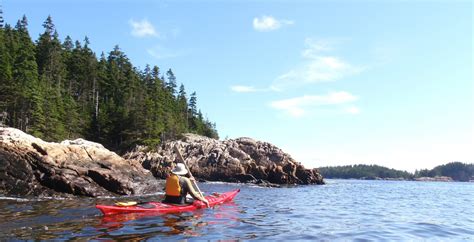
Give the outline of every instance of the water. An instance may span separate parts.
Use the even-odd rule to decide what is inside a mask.
[[[219,239],[312,240],[324,241],[341,240],[474,240],[474,183],[411,182],[397,181],[327,180],[328,186],[305,186],[290,188],[265,188],[234,184],[200,184],[201,189],[205,192],[222,192],[238,188],[242,190],[233,202],[215,208],[178,214],[169,214],[158,216],[148,216],[133,214],[110,217],[104,217],[93,207],[97,203],[112,203],[123,198],[103,198],[95,199],[83,198],[59,200],[55,199],[18,199],[0,198],[0,240],[9,239],[114,239],[118,240],[141,239],[165,240],[198,239],[215,240]],[[127,198],[141,201],[162,199],[162,194],[157,195]]]

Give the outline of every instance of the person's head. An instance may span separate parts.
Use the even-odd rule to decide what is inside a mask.
[[[171,171],[173,174],[180,175],[182,176],[187,174],[188,172],[188,171],[183,163],[178,163]]]

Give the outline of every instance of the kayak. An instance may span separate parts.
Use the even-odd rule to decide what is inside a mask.
[[[133,203],[129,206],[123,203],[120,204],[120,206],[114,205],[96,205],[96,208],[100,210],[104,215],[108,215],[128,213],[171,213],[191,211],[197,209],[206,208],[206,205],[202,202],[196,199],[192,204],[178,205],[159,202],[150,202],[137,204]],[[240,189],[235,190],[223,193],[205,196],[209,203],[210,207],[212,207],[232,200],[240,191]]]

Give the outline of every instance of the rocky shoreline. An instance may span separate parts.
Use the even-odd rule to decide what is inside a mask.
[[[353,180],[373,180],[392,181],[413,181],[432,182],[457,182],[450,177],[444,176],[437,176],[433,177],[421,177],[408,179],[404,178],[388,178],[374,177],[376,178],[371,177],[353,178],[327,178],[330,179],[334,179]]]
[[[90,196],[141,195],[163,190],[163,180],[169,172],[176,156],[172,149],[178,145],[193,174],[198,180],[252,183],[266,186],[324,184],[323,178],[316,169],[307,169],[278,148],[268,143],[246,138],[221,141],[191,134],[185,134],[181,140],[167,142],[155,149],[138,147],[122,156],[106,149],[100,144],[80,139],[64,141],[60,143],[47,142],[27,134],[17,129],[0,127],[0,194],[11,196]]]
[[[205,137],[192,134],[185,134],[181,140],[168,142],[154,150],[149,151],[144,147],[139,147],[123,156],[125,159],[136,160],[143,165],[144,168],[150,170],[154,176],[159,178],[164,179],[169,172],[172,163],[176,158],[176,154],[172,151],[175,146],[179,147],[193,175],[201,179],[211,181],[237,182],[272,185],[277,184],[296,184],[300,185],[319,184],[323,184],[324,182],[322,177],[316,169],[305,169],[304,166],[294,160],[280,149],[266,142],[262,142],[247,138],[240,138],[221,141]]]

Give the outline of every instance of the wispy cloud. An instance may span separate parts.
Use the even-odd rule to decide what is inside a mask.
[[[153,47],[148,49],[147,48],[147,53],[153,57],[157,59],[164,59],[173,58],[185,55],[186,54],[185,51],[173,51],[165,48],[160,45],[157,45]]]
[[[257,88],[253,86],[237,85],[233,85],[235,86],[231,86],[230,89],[235,92],[242,93],[263,92],[273,91],[275,91],[270,88]]]
[[[271,16],[264,16],[266,15],[259,17],[255,17],[253,20],[253,25],[254,29],[258,31],[265,32],[276,30],[285,25],[290,25],[294,24],[294,21],[290,20],[284,20],[286,19],[279,20]]]
[[[334,50],[334,43],[333,41],[325,40],[316,40],[311,38],[307,38],[306,37],[305,42],[306,49],[303,50],[302,55],[305,58],[313,58],[319,55],[320,51],[321,52],[331,51]]]
[[[150,36],[155,37],[159,36],[159,34],[156,30],[154,26],[147,20],[145,19],[138,21],[132,19],[128,21],[130,22],[129,23],[132,28],[131,34],[136,37],[146,37]]]
[[[255,87],[251,86],[235,85],[230,87],[232,91],[242,93],[256,92],[258,90]]]
[[[320,40],[318,41],[311,39],[306,39],[305,43],[306,49],[302,51],[302,57],[304,61],[299,67],[296,67],[277,77],[272,86],[273,89],[282,91],[283,90],[292,87],[297,87],[313,83],[334,81],[345,77],[354,74],[361,72],[364,68],[353,65],[339,57],[331,55],[323,55],[322,52],[329,52],[333,50],[333,47],[330,41],[324,41]]]
[[[332,105],[342,105],[354,102],[354,101],[358,100],[358,97],[344,91],[337,92],[332,92],[325,95],[306,95],[299,97],[275,101],[271,102],[270,105],[273,109],[281,110],[293,117],[301,117],[309,112],[318,108],[318,107]],[[353,106],[349,106],[342,109],[345,113],[357,114],[361,111],[357,107]]]

